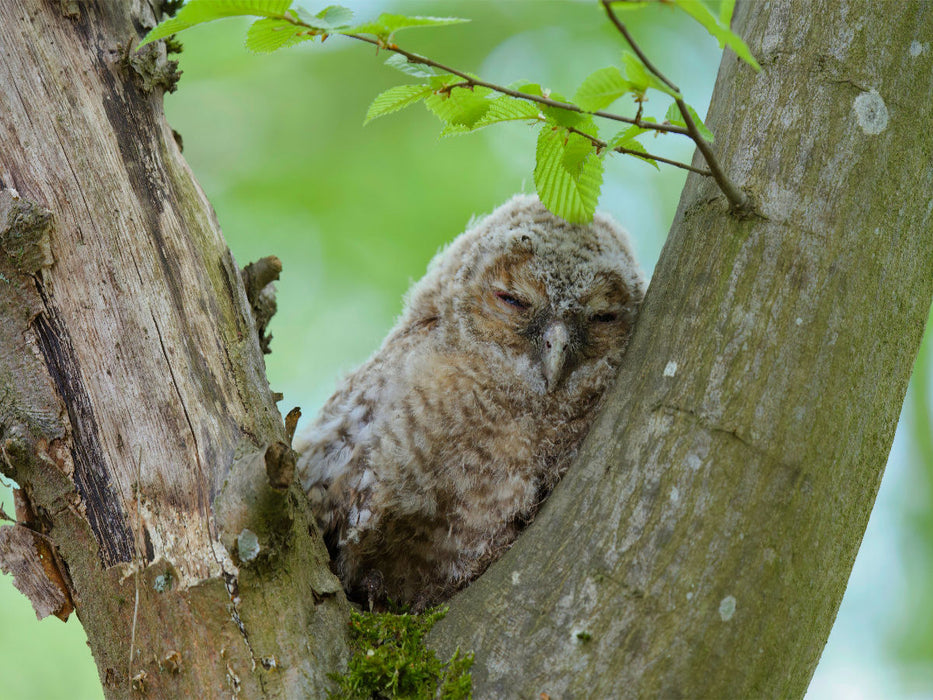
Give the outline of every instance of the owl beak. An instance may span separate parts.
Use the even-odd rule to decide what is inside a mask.
[[[542,349],[542,361],[547,391],[551,392],[558,386],[564,373],[568,358],[570,338],[567,326],[563,322],[555,321],[545,331],[542,338],[543,342]]]

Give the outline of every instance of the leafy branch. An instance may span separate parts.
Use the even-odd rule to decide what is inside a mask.
[[[467,21],[458,18],[416,17],[383,13],[374,21],[352,26],[352,11],[333,5],[315,14],[290,0],[189,0],[177,15],[157,25],[143,40],[139,47],[188,28],[220,18],[239,15],[260,16],[247,31],[246,44],[250,50],[265,53],[319,38],[322,42],[334,33],[375,46],[392,54],[386,63],[421,82],[393,87],[376,97],[366,114],[366,122],[420,102],[444,123],[442,135],[466,133],[500,122],[523,121],[539,128],[534,179],[539,198],[551,211],[574,224],[591,221],[601,188],[606,153],[633,155],[655,166],[660,162],[714,178],[736,211],[748,209],[748,198],[725,176],[710,147],[713,137],[693,108],[685,103],[679,89],[652,64],[614,12],[614,3],[629,8],[656,2],[680,8],[703,25],[723,45],[728,45],[753,66],[758,67],[744,42],[727,27],[735,0],[723,0],[718,20],[699,0],[599,0],[611,21],[635,53],[623,52],[621,65],[598,69],[582,82],[572,100],[533,83],[502,86],[399,47],[394,41],[395,32],[414,27],[441,26]],[[709,170],[650,154],[638,138],[648,132],[689,136],[696,144],[709,166]],[[642,114],[649,88],[669,95],[675,101],[662,122]],[[638,108],[633,118],[606,110],[613,102],[630,93]],[[600,138],[596,119],[629,125],[607,140]]]
[[[600,0],[610,21],[622,35],[644,66],[676,94],[675,102],[690,137],[695,143],[709,166],[709,173],[715,180],[729,201],[733,210],[739,213],[747,213],[751,206],[748,196],[731,181],[723,171],[710,146],[711,139],[707,140],[698,128],[696,114],[683,100],[679,88],[654,66],[638,45],[623,22],[622,23],[612,8],[613,3],[627,0]],[[704,17],[701,13],[706,7],[694,7],[700,3],[684,2],[679,3],[693,17]],[[737,52],[755,68],[760,71],[760,67],[742,42]],[[723,41],[729,41],[723,34]]]

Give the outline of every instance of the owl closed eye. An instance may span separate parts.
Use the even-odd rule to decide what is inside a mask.
[[[402,316],[372,358],[344,380],[299,442],[299,471],[341,579],[351,598],[365,603],[387,598],[419,609],[443,600],[475,578],[508,548],[570,464],[623,355],[645,286],[625,232],[600,214],[590,226],[573,226],[550,214],[535,197],[517,196],[460,236],[433,260],[426,275],[410,290]]]

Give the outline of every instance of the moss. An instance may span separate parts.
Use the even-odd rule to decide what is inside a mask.
[[[352,612],[350,624],[350,647],[353,654],[344,675],[332,677],[339,688],[329,697],[342,700],[364,700],[390,698],[460,700],[472,699],[472,678],[469,672],[473,662],[473,653],[460,656],[459,648],[447,662],[442,662],[433,651],[425,646],[424,638],[437,621],[446,615],[447,607],[431,609],[420,615],[405,614]]]

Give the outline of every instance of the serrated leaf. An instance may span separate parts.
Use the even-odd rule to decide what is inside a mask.
[[[635,141],[641,135],[650,131],[649,129],[644,129],[635,125],[633,125],[613,136],[608,142],[606,148],[613,149],[619,146],[628,147],[628,143]]]
[[[376,118],[402,109],[419,101],[432,93],[431,87],[422,85],[401,85],[386,90],[375,98],[368,109],[364,124]]]
[[[478,123],[484,117],[493,101],[486,98],[493,92],[489,88],[481,87],[471,88],[455,88],[446,92],[435,92],[427,96],[424,101],[426,107],[445,124],[442,135],[462,133],[478,128]]]
[[[348,30],[349,33],[360,33],[373,34],[385,40],[395,32],[405,28],[435,26],[445,26],[470,21],[467,19],[448,17],[412,16],[383,13],[373,22],[365,23]]]
[[[701,135],[710,143],[714,143],[714,136],[699,117],[695,109],[689,105],[686,105],[688,112]],[[680,110],[676,103],[672,103],[665,114],[665,120],[674,125],[686,127],[686,123]]]
[[[640,142],[635,139],[651,130],[640,128],[634,124],[625,130],[617,134],[608,141],[606,152],[611,152],[620,147],[630,151],[637,152],[631,154],[653,165],[656,169],[660,170],[658,163],[652,158],[648,157],[648,151]]]
[[[489,106],[485,114],[476,124],[476,128],[484,127],[494,123],[520,120],[524,121],[531,120],[537,120],[541,118],[541,114],[537,105],[531,102],[509,96],[504,96],[489,101]]]
[[[307,29],[284,20],[265,18],[256,21],[251,25],[247,33],[245,45],[248,50],[258,53],[270,53],[279,49],[295,45],[304,41],[313,40],[314,35],[308,33]]]
[[[544,91],[540,85],[536,83],[532,83],[525,81],[519,81],[509,85],[509,87],[519,92],[540,97],[544,97]]]
[[[540,130],[537,144],[534,177],[537,193],[543,204],[553,213],[571,223],[582,224],[591,222],[602,184],[603,161],[596,153],[595,147],[585,138],[562,129],[554,129],[546,126]]]
[[[682,10],[692,17],[699,23],[715,38],[719,41],[721,47],[727,45],[741,58],[751,65],[756,70],[762,70],[746,43],[730,29],[728,25],[721,22],[708,8],[701,0],[672,0],[674,5]]]
[[[291,5],[291,0],[189,0],[178,12],[175,16],[160,23],[149,32],[138,45],[137,49],[153,41],[163,38],[200,24],[231,16],[254,16],[282,18]]]
[[[736,3],[736,0],[721,0],[720,4],[719,17],[720,23],[726,27],[731,27],[731,21],[733,16]]]
[[[587,111],[595,111],[602,110],[623,95],[633,90],[633,84],[625,78],[617,67],[611,66],[597,70],[586,77],[577,90],[573,102]]]
[[[448,75],[431,66],[410,61],[408,58],[401,54],[394,53],[385,61],[385,65],[392,67],[408,75],[421,78],[428,78],[443,75]]]
[[[592,119],[590,116],[577,111],[552,106],[542,105],[541,109],[551,122],[557,125],[569,127],[584,128],[592,123]],[[571,104],[571,101],[559,93],[553,92],[542,95],[556,102]]]
[[[299,20],[308,26],[326,32],[334,32],[346,29],[352,24],[353,12],[348,8],[332,4],[314,15],[304,7],[298,6],[293,8]]]
[[[638,57],[633,53],[625,51],[622,56],[625,75],[632,85],[631,91],[643,94],[649,87],[663,92],[678,99],[681,95],[651,73]]]

